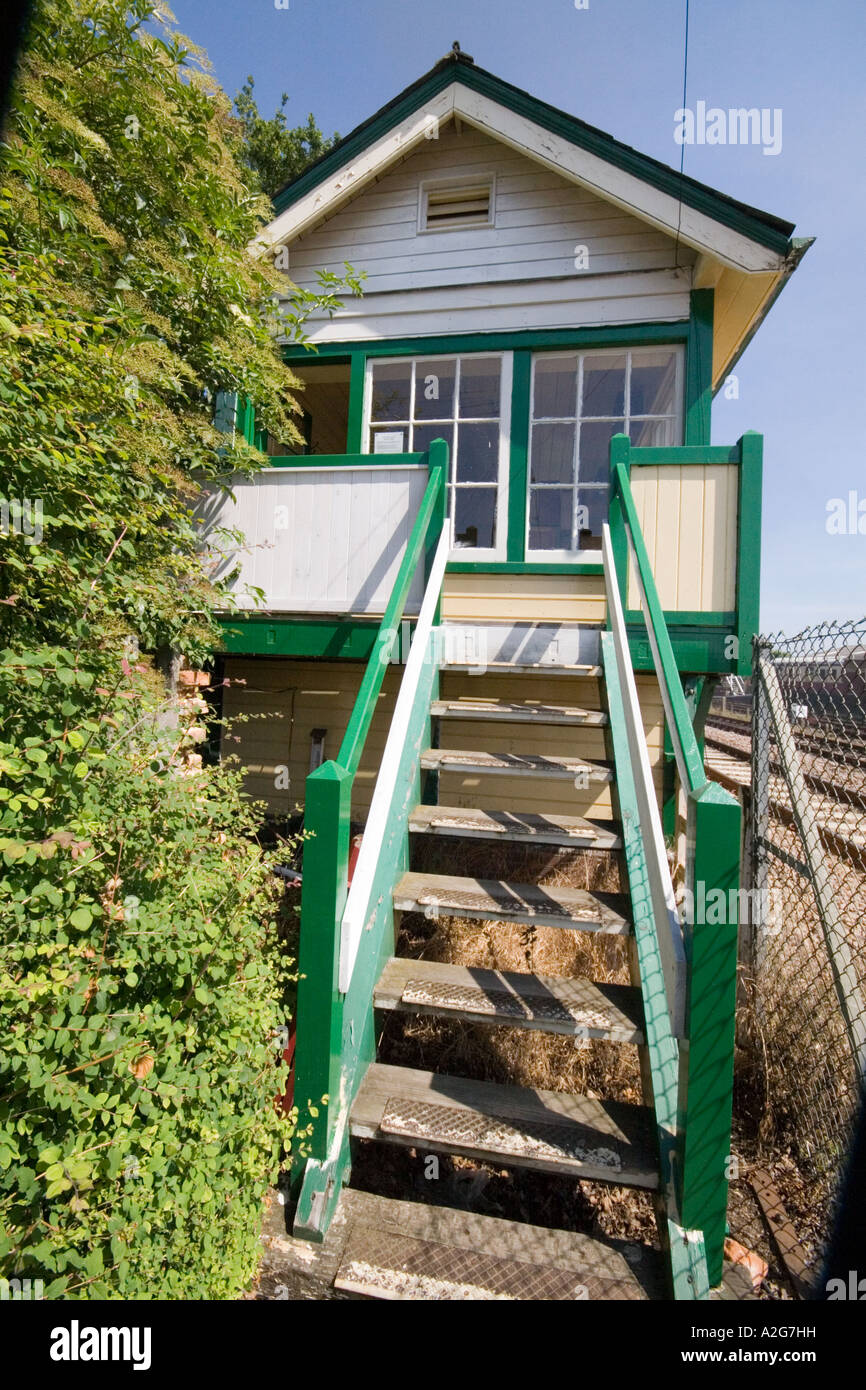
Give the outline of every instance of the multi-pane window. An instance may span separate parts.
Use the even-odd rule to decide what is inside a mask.
[[[602,523],[607,519],[609,487],[609,441],[615,433],[627,432],[633,445],[658,446],[678,444],[681,436],[682,350],[673,346],[625,351],[538,354],[533,361],[529,479],[528,551],[572,553],[600,548]]]
[[[503,541],[504,516],[498,488],[507,468],[507,442],[503,429],[503,402],[510,390],[509,358],[496,355],[373,361],[369,417],[369,452],[425,452],[434,438],[444,438],[449,446],[449,500],[455,546],[496,552]]]

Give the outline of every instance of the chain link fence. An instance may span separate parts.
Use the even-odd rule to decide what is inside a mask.
[[[751,756],[751,785],[743,788],[746,840],[744,861],[751,911],[742,939],[743,1000],[739,1020],[740,1042],[752,1082],[752,1111],[762,1150],[790,1155],[806,1184],[814,1216],[813,1231],[826,1233],[861,1093],[866,1056],[866,619],[858,621],[825,623],[792,636],[777,634],[756,639],[751,689],[732,704],[728,693],[715,701],[711,716],[735,731],[739,718],[742,746]]]

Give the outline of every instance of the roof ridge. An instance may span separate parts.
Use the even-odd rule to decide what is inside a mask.
[[[395,124],[423,102],[425,93],[432,97],[454,80],[524,112],[547,128],[559,127],[558,134],[689,204],[730,225],[749,224],[742,233],[785,255],[795,224],[724,193],[642,152],[595,126],[528,93],[482,67],[456,45],[430,69],[347,134],[336,145],[272,195],[276,215],[280,213],[327,176],[327,170],[336,169],[373,140],[373,128]]]

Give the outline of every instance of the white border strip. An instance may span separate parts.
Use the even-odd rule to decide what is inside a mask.
[[[389,822],[411,718],[423,667],[431,657],[429,650],[434,617],[441,591],[450,548],[449,527],[446,520],[435,554],[381,761],[360,849],[342,918],[339,978],[339,990],[345,994],[349,989],[364,929],[368,921],[379,858]]]
[[[672,1030],[675,1037],[683,1037],[685,1018],[685,974],[686,960],[682,928],[679,918],[649,758],[639,700],[628,646],[627,633],[611,543],[609,525],[605,522],[602,533],[602,546],[608,604],[618,668],[640,820],[639,828],[644,842],[651,897],[657,932]]]

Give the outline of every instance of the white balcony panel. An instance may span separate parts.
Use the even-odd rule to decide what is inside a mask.
[[[234,501],[211,494],[200,508],[210,534],[216,526],[242,531],[246,544],[213,537],[211,544],[224,557],[218,560],[216,574],[220,579],[241,565],[231,589],[243,609],[277,612],[355,614],[382,614],[390,595],[413,523],[429,480],[427,469],[416,465],[374,465],[368,468],[310,466],[266,469],[254,477],[234,481]],[[423,593],[423,566],[418,566],[405,611],[412,616],[418,613]],[[265,597],[258,601],[252,589],[261,589]]]

